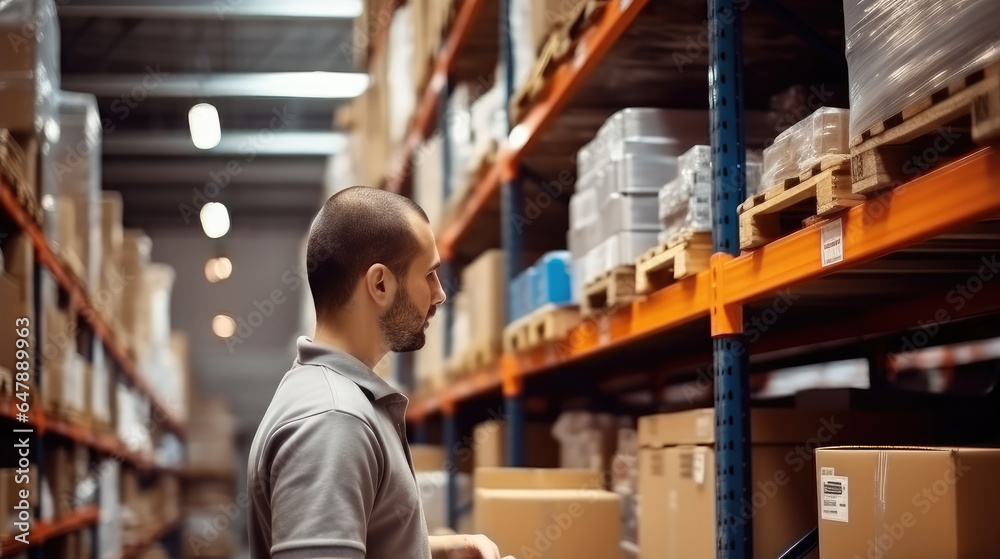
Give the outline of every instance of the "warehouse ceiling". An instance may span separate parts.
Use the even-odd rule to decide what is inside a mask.
[[[329,98],[327,87],[309,83],[317,72],[353,72],[352,20],[344,17],[360,11],[360,0],[140,0],[77,0],[57,3],[60,17],[62,89],[97,94],[103,128],[103,188],[123,193],[125,226],[144,228],[154,240],[153,260],[170,263],[177,272],[172,301],[172,328],[189,331],[196,384],[208,393],[227,397],[244,427],[252,431],[291,359],[290,344],[301,328],[302,290],[282,281],[296,265],[302,238],[322,199],[324,175],[328,157],[343,147],[344,138],[331,129],[335,109],[350,99]],[[244,319],[277,289],[286,297],[240,344],[228,346],[211,332],[211,318],[219,311]],[[193,147],[188,127],[188,109],[203,101],[217,107],[224,139],[216,149],[205,151]],[[210,198],[224,202],[231,211],[233,229],[220,240],[206,238],[193,211]],[[226,254],[233,262],[233,277],[216,284],[208,283],[203,272],[207,258]],[[327,76],[338,81],[356,76]]]

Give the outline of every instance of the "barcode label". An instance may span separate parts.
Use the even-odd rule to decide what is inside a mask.
[[[843,249],[843,230],[841,217],[821,226],[821,263],[823,267],[838,263],[843,261],[844,254]]]
[[[848,478],[845,476],[821,475],[821,519],[847,523],[849,507],[848,504]]]

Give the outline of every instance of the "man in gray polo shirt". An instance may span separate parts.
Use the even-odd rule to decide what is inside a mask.
[[[366,187],[352,187],[330,197],[311,225],[307,247],[308,280],[316,308],[317,324],[314,338],[299,337],[297,357],[279,384],[254,438],[248,464],[248,481],[251,506],[249,531],[251,559],[373,558],[500,559],[498,548],[485,536],[428,536],[405,433],[406,398],[371,371],[387,351],[414,351],[424,346],[424,331],[445,296],[436,272],[440,261],[427,217],[417,204],[401,196]]]

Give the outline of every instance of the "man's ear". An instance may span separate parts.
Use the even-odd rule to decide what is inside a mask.
[[[388,307],[394,299],[396,288],[397,290],[396,278],[388,268],[383,264],[375,263],[367,271],[364,278],[365,286],[369,295],[376,304],[381,307]]]

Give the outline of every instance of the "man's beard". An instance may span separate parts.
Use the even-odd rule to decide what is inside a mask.
[[[379,319],[379,326],[390,350],[394,352],[409,352],[421,349],[425,344],[425,326],[434,313],[424,314],[414,305],[405,289],[401,288],[397,293],[395,299],[388,309]]]

